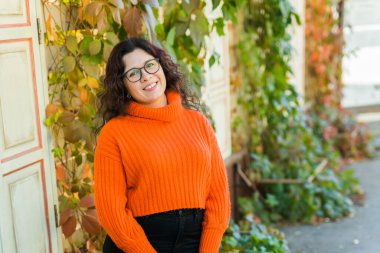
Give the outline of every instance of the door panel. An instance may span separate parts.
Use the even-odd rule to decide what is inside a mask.
[[[46,196],[44,186],[44,175],[43,162],[42,160],[33,164],[20,168],[14,170],[4,175],[4,184],[8,186],[4,192],[6,202],[5,205],[4,216],[10,223],[6,228],[5,235],[8,235],[7,244],[13,244],[11,248],[16,248],[18,252],[47,252],[45,243],[48,239],[49,235],[47,229],[46,223],[49,224],[49,220],[44,212],[46,208]]]
[[[41,147],[40,129],[38,125],[38,108],[36,104],[37,97],[35,93],[36,89],[36,83],[34,71],[34,61],[32,55],[33,49],[30,39],[0,41],[0,66],[8,66],[5,68],[0,68],[0,94],[2,94],[0,102],[0,128],[2,136],[0,139],[0,159],[4,162],[30,150],[34,150]]]
[[[51,152],[51,139],[48,135],[48,130],[43,123],[44,117],[44,109],[48,101],[48,95],[44,51],[44,47],[39,41],[39,32],[37,19],[41,16],[40,0],[0,0],[0,160],[0,253],[57,253],[62,252],[60,233],[56,227],[56,221],[54,206],[57,202],[55,178],[54,162]]]
[[[0,28],[3,27],[27,26],[31,25],[30,24],[29,5],[29,0],[0,0]]]

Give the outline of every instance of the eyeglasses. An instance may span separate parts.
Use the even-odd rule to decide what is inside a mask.
[[[126,78],[131,82],[136,82],[140,80],[141,80],[142,74],[142,69],[144,68],[147,73],[152,74],[156,73],[159,70],[160,66],[159,62],[159,58],[155,58],[145,62],[143,67],[139,68],[132,68],[130,69],[122,75],[122,79]]]

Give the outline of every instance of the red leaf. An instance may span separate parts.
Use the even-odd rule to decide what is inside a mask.
[[[74,232],[75,232],[76,228],[77,221],[75,216],[70,216],[68,220],[63,224],[62,225],[62,231],[66,238],[70,237]]]
[[[82,177],[83,179],[89,177],[87,178],[93,179],[93,177],[91,167],[89,163],[87,162],[85,162],[83,166],[82,173]]]
[[[134,36],[142,33],[143,29],[143,18],[140,9],[134,6],[127,10],[124,14],[122,19],[124,28],[128,35]]]
[[[87,208],[94,207],[95,206],[94,197],[93,195],[87,195],[82,198],[81,199],[79,205],[79,206],[83,208]]]
[[[72,209],[68,208],[64,210],[60,215],[60,225],[62,225],[67,222],[70,217],[74,216],[74,213]]]
[[[85,212],[87,216],[88,215],[95,217],[94,218],[98,219],[96,209],[89,209]]]
[[[96,1],[91,3],[86,6],[85,13],[86,15],[91,17],[95,17],[99,14],[102,9],[103,5],[103,2]]]
[[[56,164],[55,169],[56,167],[56,178],[60,181],[65,182],[66,176],[64,175],[66,175],[64,167],[62,164]]]
[[[46,115],[47,117],[51,117],[50,116],[55,114],[58,110],[58,106],[57,106],[53,104],[48,104],[45,109]]]
[[[89,215],[87,211],[83,216],[82,214],[82,223],[83,229],[87,232],[91,234],[96,234],[101,232],[101,227],[97,218],[92,215]]]
[[[102,10],[97,17],[97,27],[99,31],[100,34],[103,34],[106,30],[108,26],[107,15],[107,11],[106,13],[105,9],[102,9]]]

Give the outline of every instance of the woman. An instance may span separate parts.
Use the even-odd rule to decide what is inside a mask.
[[[112,51],[106,67],[106,76],[104,82],[104,91],[100,98],[102,115],[105,123],[99,135],[95,155],[95,197],[97,213],[101,224],[108,233],[103,248],[103,252],[170,253],[217,253],[224,233],[229,224],[230,212],[230,200],[224,163],[212,128],[205,117],[193,107],[192,99],[186,90],[183,76],[165,51],[141,38],[130,38],[119,43]]]

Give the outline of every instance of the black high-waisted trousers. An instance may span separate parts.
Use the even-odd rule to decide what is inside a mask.
[[[181,209],[144,216],[135,217],[136,221],[141,225],[150,243],[158,253],[199,253],[199,248],[202,229],[202,224],[204,213],[204,209]],[[103,253],[123,253],[123,251],[117,247],[109,236],[107,234],[103,247]]]

